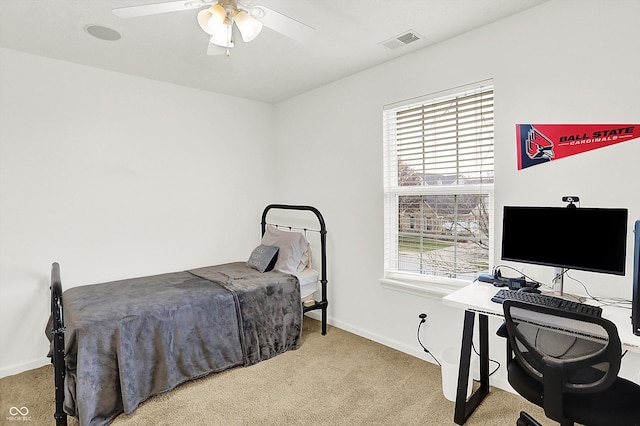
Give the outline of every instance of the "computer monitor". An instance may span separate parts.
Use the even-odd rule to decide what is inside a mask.
[[[505,206],[503,213],[502,248],[502,260],[512,261],[619,275],[625,275],[628,209],[616,208],[581,208]]]
[[[635,222],[634,231],[634,260],[633,281],[632,317],[632,327],[633,333],[640,336],[640,220]]]

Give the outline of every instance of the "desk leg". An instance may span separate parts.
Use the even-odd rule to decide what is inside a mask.
[[[480,386],[470,397],[468,401],[466,400],[473,337],[475,312],[467,310],[465,312],[458,379],[455,408],[454,417],[454,422],[459,425],[463,425],[489,392],[489,372],[488,319],[487,315],[479,314],[480,350]]]

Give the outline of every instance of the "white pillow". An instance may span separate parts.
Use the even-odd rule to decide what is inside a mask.
[[[294,274],[302,271],[311,262],[310,245],[302,233],[296,232],[283,231],[276,228],[274,226],[268,225],[262,240],[263,245],[275,246],[279,247],[279,251],[277,260],[274,269],[284,273]]]

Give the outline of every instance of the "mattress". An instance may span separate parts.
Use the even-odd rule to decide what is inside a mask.
[[[319,276],[319,272],[314,270],[310,268],[306,268],[301,272],[294,274],[298,279],[300,283],[300,287],[301,299],[304,299],[317,291],[317,287]]]

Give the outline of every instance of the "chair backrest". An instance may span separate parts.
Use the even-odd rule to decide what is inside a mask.
[[[621,344],[615,324],[606,319],[518,301],[508,300],[502,303],[506,320],[508,344],[508,362],[512,362],[511,352],[515,357],[515,361],[532,377],[543,384],[545,412],[548,404],[554,404],[558,410],[565,393],[593,393],[606,389],[616,380],[621,360]]]

